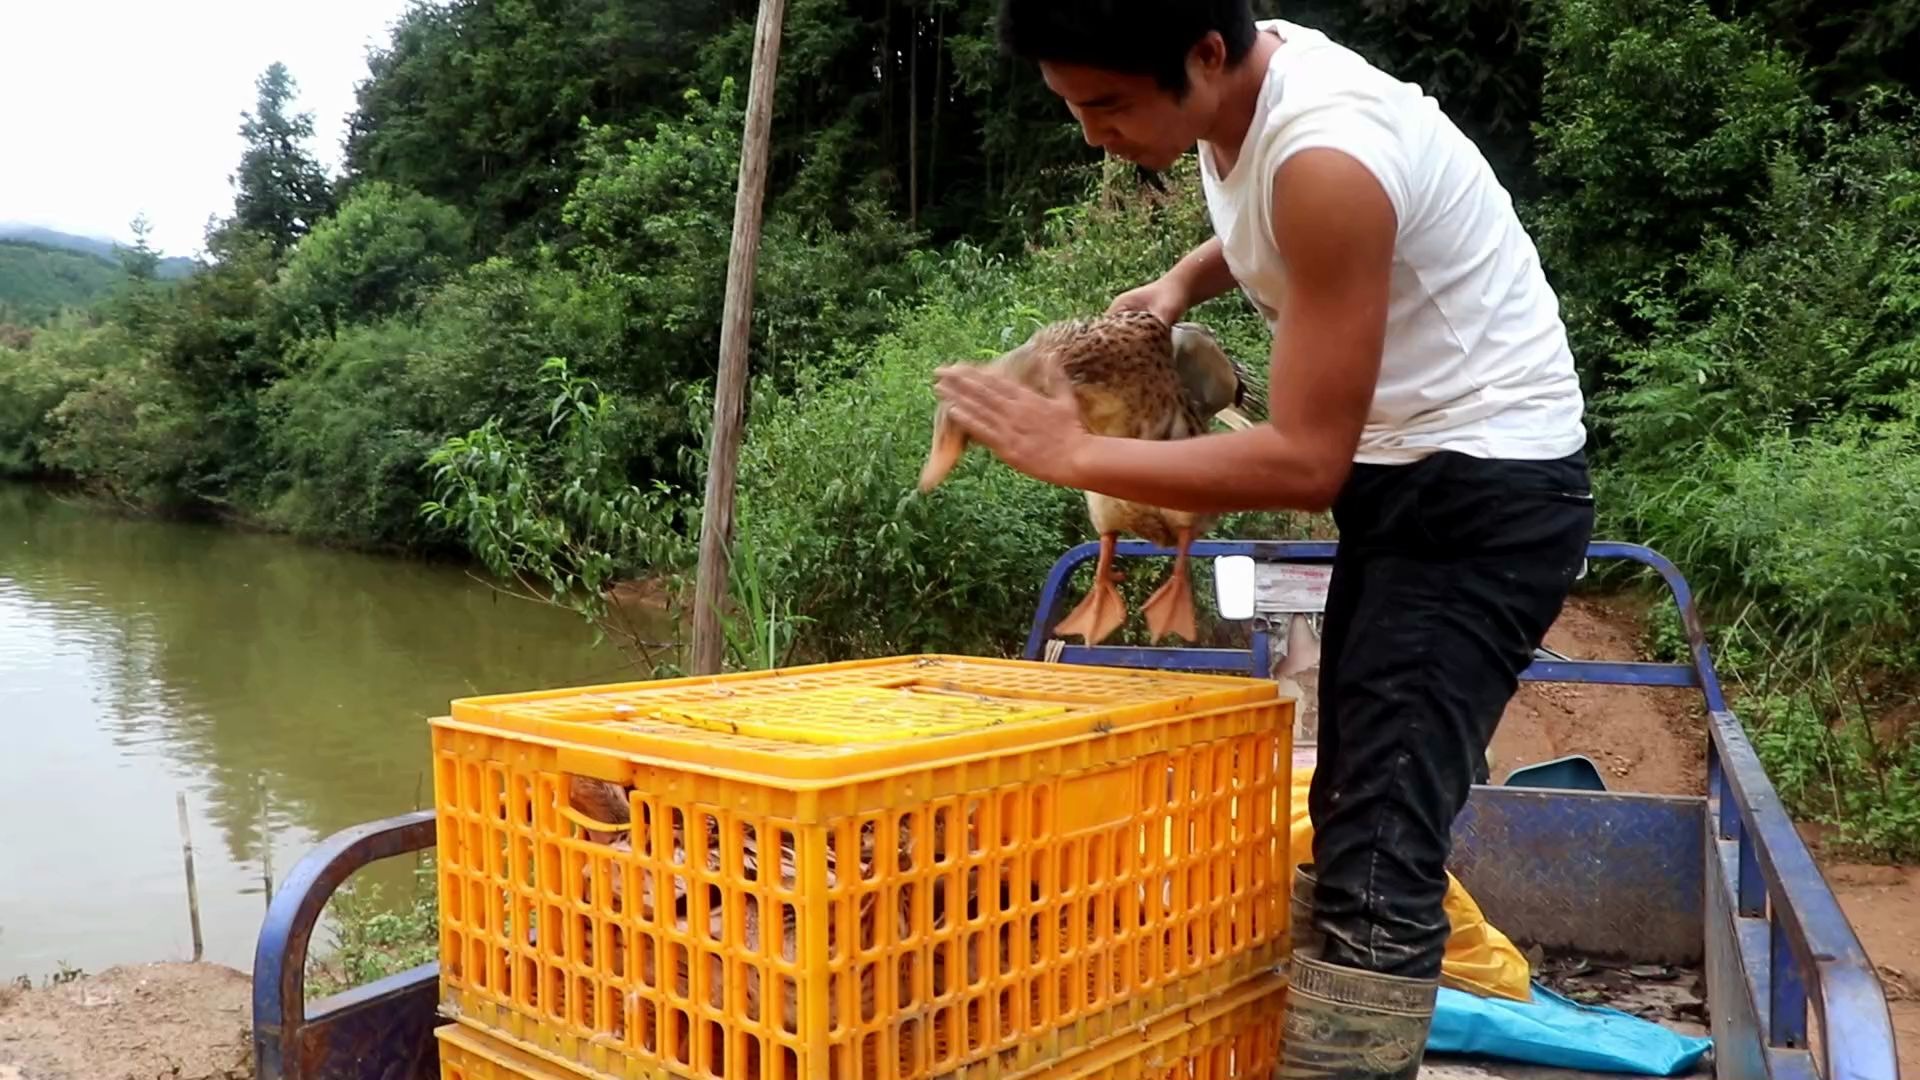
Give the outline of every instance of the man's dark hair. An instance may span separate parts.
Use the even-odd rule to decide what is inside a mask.
[[[1155,78],[1158,85],[1179,98],[1190,88],[1185,65],[1190,50],[1210,32],[1219,31],[1225,43],[1228,65],[1237,65],[1252,48],[1257,34],[1250,0],[1000,0],[999,34],[1002,47],[1015,56],[1028,61],[1069,63]]]

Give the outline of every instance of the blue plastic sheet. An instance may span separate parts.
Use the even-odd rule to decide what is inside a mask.
[[[1441,987],[1428,1043],[1428,1052],[1475,1055],[1551,1067],[1657,1076],[1674,1076],[1692,1072],[1711,1047],[1711,1039],[1683,1036],[1652,1022],[1614,1010],[1580,1005],[1535,983],[1531,1003],[1481,997]]]

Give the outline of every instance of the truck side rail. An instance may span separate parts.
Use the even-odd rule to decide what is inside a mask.
[[[1723,709],[1710,715],[1709,786],[1710,878],[1709,917],[1730,925],[1731,933],[1719,933],[1709,924],[1709,965],[1720,967],[1719,981],[1729,981],[1737,964],[1752,1014],[1716,1016],[1730,1031],[1748,1036],[1717,1052],[1723,1058],[1746,1051],[1746,1075],[1758,1064],[1770,1078],[1822,1077],[1834,1080],[1899,1077],[1893,1030],[1883,988],[1874,967],[1778,797],[1735,714]],[[1809,1037],[1809,1005],[1818,1021],[1818,1038]],[[1715,956],[1715,944],[1736,944]],[[1765,1054],[1762,1062],[1752,1060],[1755,1049]]]
[[[1840,1080],[1891,1080],[1899,1075],[1891,1018],[1875,969],[1782,805],[1738,719],[1728,708],[1691,588],[1674,563],[1647,547],[1624,543],[1594,542],[1588,559],[1635,562],[1658,572],[1675,604],[1689,644],[1688,663],[1655,663],[1539,657],[1521,676],[1526,681],[1687,688],[1700,692],[1710,719],[1707,813],[1708,986],[1722,999],[1713,1003],[1716,1067],[1720,1076]],[[1271,670],[1272,638],[1267,626],[1256,620],[1246,649],[1071,645],[1052,640],[1049,631],[1065,610],[1067,584],[1076,569],[1097,559],[1100,545],[1088,542],[1065,553],[1047,577],[1023,655],[1028,659],[1106,666],[1238,673],[1264,678]],[[1194,559],[1242,555],[1261,562],[1331,564],[1338,550],[1335,542],[1200,540],[1189,546]],[[1174,551],[1139,541],[1120,541],[1117,559],[1172,558]],[[1819,1024],[1817,1040],[1809,1035],[1809,1005]]]
[[[435,846],[435,812],[425,810],[349,828],[328,838],[297,862],[273,898],[258,938],[252,976],[253,1035],[257,1080],[399,1080],[424,1075],[422,1069],[436,1060],[434,1041],[438,987],[438,963],[430,963],[312,1003],[305,1000],[306,966],[313,933],[329,900],[354,873],[375,861],[408,855]]]
[[[1589,560],[1629,560],[1652,567],[1661,574],[1677,602],[1692,652],[1692,664],[1681,664],[1539,658],[1521,677],[1529,681],[1695,688],[1704,693],[1710,711],[1724,711],[1725,703],[1688,584],[1671,563],[1649,549],[1635,545],[1601,542],[1590,545]],[[1273,637],[1265,626],[1255,623],[1247,649],[1065,645],[1058,654],[1058,662],[1171,670],[1224,672],[1264,677],[1269,671]],[[1258,561],[1324,565],[1334,562],[1338,544],[1324,541],[1199,540],[1190,545],[1190,555],[1197,560],[1242,555]],[[1051,628],[1064,613],[1067,585],[1076,569],[1097,559],[1100,545],[1090,542],[1070,550],[1056,562],[1043,589],[1023,654],[1030,661],[1046,656]],[[1172,558],[1175,552],[1140,541],[1120,541],[1116,547],[1116,558]]]

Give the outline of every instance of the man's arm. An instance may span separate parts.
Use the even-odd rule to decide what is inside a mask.
[[[1224,257],[1222,241],[1217,235],[1210,238],[1180,260],[1165,276],[1175,282],[1190,309],[1224,294],[1235,287],[1237,282]]]
[[[1063,484],[1172,509],[1206,512],[1270,509],[1322,510],[1330,506],[1345,482],[1371,404],[1382,352],[1397,218],[1391,203],[1371,173],[1353,159],[1336,151],[1315,149],[1296,154],[1279,171],[1274,183],[1274,235],[1287,270],[1288,287],[1270,359],[1271,423],[1249,430],[1170,443],[1088,436],[1077,445]]]

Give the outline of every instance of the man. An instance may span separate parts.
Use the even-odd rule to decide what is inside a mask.
[[[1155,281],[1118,297],[1112,308],[1149,310],[1168,322],[1238,284],[1271,326],[1270,425],[1171,443],[1092,437],[1067,398],[1042,396],[970,366],[942,369],[937,390],[959,423],[1011,467],[1053,484],[1192,511],[1330,508],[1341,533],[1323,634],[1318,761],[1310,797],[1315,847],[1295,890],[1311,897],[1311,919],[1297,919],[1283,1076],[1414,1077],[1422,1057],[1449,927],[1442,905],[1450,832],[1503,709],[1577,577],[1592,528],[1581,395],[1556,300],[1512,204],[1482,156],[1427,97],[1305,26],[1253,20],[1248,0],[1001,0],[1002,43],[1038,67],[1096,147],[1156,171],[1196,147],[1215,235]]]

